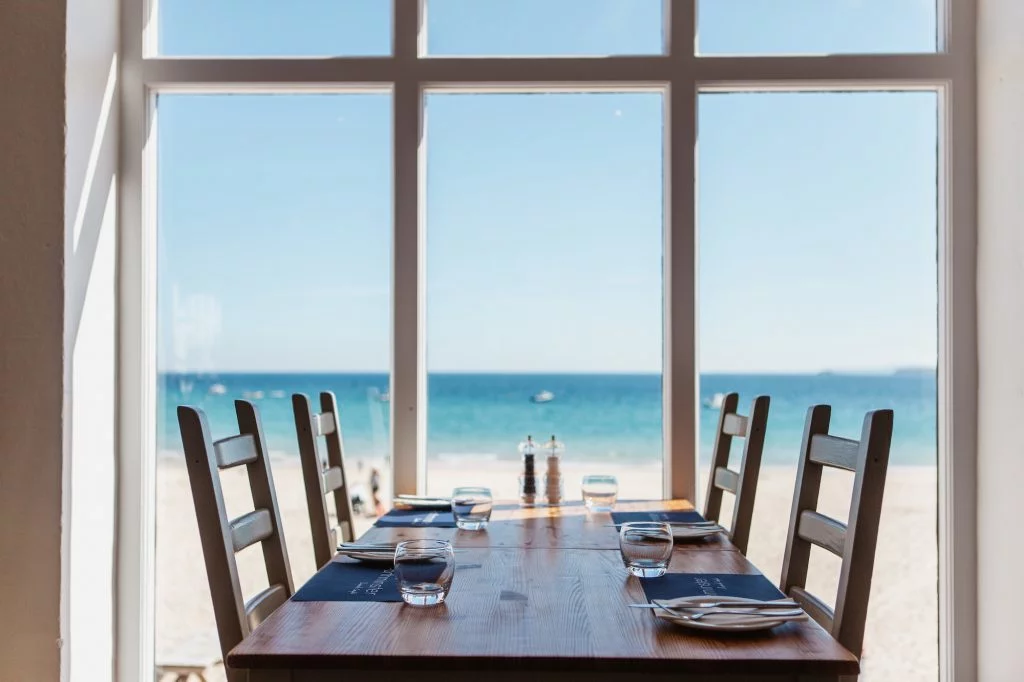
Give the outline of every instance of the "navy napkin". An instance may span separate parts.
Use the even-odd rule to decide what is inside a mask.
[[[342,560],[330,562],[297,591],[291,598],[295,601],[350,601],[401,602],[393,567]]]
[[[634,512],[612,512],[611,516],[614,523],[618,524],[632,522],[701,522],[705,520],[701,514],[695,511],[690,510],[688,511],[656,511]]]
[[[666,600],[678,598],[705,595],[711,597],[740,597],[763,600],[774,600],[786,597],[770,580],[759,574],[716,574],[670,573],[658,578],[640,579],[643,589],[648,600]]]
[[[382,527],[419,527],[452,528],[456,527],[454,516],[451,511],[438,511],[418,509],[404,510],[394,509],[376,520],[375,526]]]

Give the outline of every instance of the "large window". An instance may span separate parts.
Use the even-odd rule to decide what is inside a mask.
[[[866,638],[862,677],[869,680],[934,680],[937,672],[936,453],[937,419],[937,98],[933,92],[850,93],[722,93],[702,95],[699,100],[700,154],[699,158],[701,472],[706,475],[717,422],[716,395],[738,391],[743,412],[756,395],[769,395],[771,404],[748,557],[767,575],[780,575],[798,455],[808,405],[832,404],[831,432],[848,438],[859,439],[864,414],[871,409],[894,409],[894,429]],[[828,472],[822,491],[822,508],[835,518],[847,518],[853,476]],[[818,595],[836,594],[839,560],[823,551],[813,555],[808,583]],[[910,610],[918,616],[911,625],[885,615]]]
[[[158,649],[214,629],[200,563],[173,558],[200,553],[173,407],[186,402],[207,410],[215,437],[233,430],[232,399],[253,399],[263,414],[297,581],[313,570],[288,395],[333,390],[339,397],[350,479],[356,481],[366,524],[394,491],[444,493],[456,483],[490,484],[503,497],[515,492],[516,445],[527,435],[566,443],[566,496],[577,497],[576,475],[618,472],[624,497],[700,497],[716,394],[738,390],[744,406],[759,392],[773,398],[751,558],[771,576],[778,568],[802,415],[812,402],[831,402],[836,431],[854,436],[864,410],[892,406],[896,427],[863,677],[870,682],[949,676],[954,649],[972,651],[973,621],[953,616],[950,586],[970,558],[951,529],[971,492],[952,485],[953,441],[973,434],[973,404],[953,385],[973,360],[950,305],[957,277],[972,253],[958,240],[973,227],[972,147],[955,131],[971,119],[971,15],[957,3],[919,0],[845,2],[709,0],[409,0],[209,2],[165,0],[124,4],[124,120],[121,215],[122,512],[140,521],[121,525],[121,567],[141,566],[124,603],[155,593]],[[120,651],[150,651],[149,605],[122,615]],[[912,605],[918,615],[898,631],[885,616]],[[147,678],[154,661],[146,652],[125,679]],[[827,505],[842,505],[848,488],[829,483]],[[237,483],[229,479],[229,505],[241,512]],[[885,660],[881,650],[908,654],[906,661]]]
[[[315,570],[290,395],[302,391],[315,399],[319,391],[334,390],[342,412],[348,476],[361,500],[363,516],[373,516],[371,474],[380,472],[382,499],[387,497],[390,474],[387,397],[389,383],[390,235],[390,97],[382,94],[342,95],[170,95],[159,96],[157,355],[156,483],[157,487],[156,628],[158,656],[189,646],[198,633],[215,634],[211,605],[202,561],[181,559],[202,555],[175,411],[179,404],[198,406],[206,412],[214,439],[237,433],[234,399],[252,400],[260,410],[296,581],[305,580]],[[240,469],[223,475],[227,507],[233,516],[252,509],[248,480]],[[248,595],[262,589],[262,556],[255,546],[240,555],[241,579]]]
[[[428,390],[427,487],[432,493],[447,494],[456,484],[485,483],[505,498],[515,498],[519,465],[516,445],[529,435],[541,442],[554,435],[567,446],[562,471],[572,498],[582,474],[599,472],[619,474],[625,498],[660,497],[662,489],[662,280],[663,208],[662,137],[663,99],[660,93],[564,93],[560,94],[431,94],[427,96],[427,350]]]

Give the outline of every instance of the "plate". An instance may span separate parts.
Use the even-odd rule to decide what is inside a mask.
[[[343,556],[365,563],[383,565],[393,565],[394,561],[394,552],[377,552],[355,551],[345,551],[343,550],[338,552],[338,556]]]
[[[719,632],[747,632],[768,630],[788,622],[798,622],[807,620],[807,614],[802,612],[795,616],[780,617],[765,613],[756,613],[752,610],[750,615],[723,613],[719,614],[711,613],[696,620],[685,618],[674,612],[663,609],[654,609],[654,613],[657,617],[681,626],[696,630]],[[732,611],[742,610],[743,606],[739,604],[725,607]],[[694,597],[693,602],[707,601],[715,597]],[[657,600],[658,602],[669,601],[676,603],[689,601],[688,598],[678,600]],[[790,613],[801,610],[797,607],[791,609],[779,609]],[[695,607],[694,614],[702,612],[699,607]]]
[[[726,530],[720,526],[701,527],[671,526],[674,541],[681,541],[683,542],[701,539],[716,535]]]

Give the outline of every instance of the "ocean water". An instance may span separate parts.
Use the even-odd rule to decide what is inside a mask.
[[[655,375],[431,374],[428,378],[428,459],[489,459],[518,458],[517,445],[528,433],[540,441],[555,435],[566,444],[566,458],[580,461],[653,462],[660,460],[662,448],[661,376]],[[741,411],[745,414],[754,395],[772,396],[764,457],[765,464],[795,464],[808,405],[819,403],[832,404],[832,433],[858,439],[865,411],[888,407],[895,411],[892,464],[934,465],[936,461],[936,386],[933,372],[909,372],[886,375],[776,375],[702,374],[699,396],[710,403],[716,393],[739,392]],[[181,451],[175,411],[177,404],[197,405],[207,413],[215,439],[234,432],[233,399],[249,398],[259,406],[270,451],[285,456],[297,454],[290,394],[302,391],[314,398],[320,390],[333,390],[339,399],[347,459],[384,458],[389,454],[388,376],[384,374],[164,374],[160,376],[158,399],[158,451]],[[719,411],[703,405],[700,422],[701,459],[708,460]],[[531,403],[531,396],[549,390],[555,398],[547,403]]]

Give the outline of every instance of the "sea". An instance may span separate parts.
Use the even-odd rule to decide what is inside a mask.
[[[653,463],[662,459],[662,376],[655,374],[529,374],[435,373],[428,375],[427,459],[478,461],[518,458],[517,445],[529,435],[544,442],[553,435],[566,446],[564,458],[582,462]],[[715,395],[738,391],[742,414],[756,395],[770,395],[771,403],[763,459],[764,464],[796,465],[807,407],[823,402],[832,405],[832,433],[858,439],[865,412],[886,407],[894,410],[894,430],[890,461],[891,465],[936,465],[936,376],[934,370],[908,370],[887,374],[703,374],[700,378],[700,457],[709,460],[718,418]],[[259,408],[269,449],[275,456],[298,456],[290,396],[297,391],[315,398],[321,390],[335,391],[340,407],[346,459],[387,459],[389,455],[389,375],[365,373],[323,374],[252,373],[193,374],[166,373],[159,376],[157,450],[166,457],[182,451],[174,408],[181,403],[199,407],[207,413],[214,439],[237,432],[232,405],[235,398],[251,399]]]

